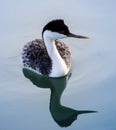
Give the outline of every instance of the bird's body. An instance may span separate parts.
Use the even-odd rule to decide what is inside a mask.
[[[48,54],[44,41],[40,39],[36,39],[34,40],[30,42],[29,42],[24,46],[22,55],[23,63],[25,67],[29,67],[46,76],[52,76],[53,78],[52,74],[53,76],[53,72],[52,68],[53,66],[53,62],[52,60]],[[67,71],[69,71],[71,66],[71,54],[68,46],[67,46],[62,42],[59,40],[55,40],[55,45],[58,51],[59,55],[62,59],[66,65],[67,69]],[[60,69],[60,65],[57,69],[58,73]]]
[[[70,33],[69,29],[68,29],[67,25],[65,25],[63,20],[59,19],[58,20],[54,20],[49,22],[43,29],[42,34],[42,41],[41,39],[37,39],[32,41],[28,43],[24,46],[22,55],[23,63],[24,67],[28,67],[35,70],[39,73],[45,76],[52,77],[60,77],[66,75],[69,71],[71,67],[71,53],[69,50],[68,46],[67,46],[62,42],[59,40],[58,39],[69,37],[81,38],[88,39],[88,37],[77,35]]]

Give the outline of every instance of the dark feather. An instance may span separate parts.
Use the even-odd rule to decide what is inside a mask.
[[[50,72],[51,74],[52,68],[52,61],[48,54],[44,43],[43,40],[39,39],[35,39],[37,40],[34,40],[26,44],[23,49],[22,57],[24,66],[28,67],[32,67],[31,68],[38,71],[42,74],[46,76],[49,76]],[[68,47],[62,42],[58,40],[56,40],[55,43],[59,53],[60,53],[61,56],[64,60],[67,66],[67,68],[69,68],[71,63],[71,54]]]

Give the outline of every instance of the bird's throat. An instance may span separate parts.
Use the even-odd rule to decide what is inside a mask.
[[[52,70],[50,76],[53,77],[60,77],[66,75],[68,73],[68,69],[64,61],[60,55],[56,47],[55,42],[54,40],[50,38],[45,35],[43,37],[44,41],[48,54],[52,61]]]

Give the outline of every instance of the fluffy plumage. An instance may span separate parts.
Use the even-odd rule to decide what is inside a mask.
[[[29,42],[24,46],[22,55],[23,63],[25,67],[29,67],[37,71],[45,76],[49,76],[52,70],[52,61],[48,54],[44,43],[43,40],[39,39],[35,39],[37,40],[34,40],[30,42]],[[70,67],[71,59],[71,54],[69,50],[68,46],[67,46],[62,42],[59,40],[55,40],[55,44],[57,48],[60,55],[65,62],[68,69]]]

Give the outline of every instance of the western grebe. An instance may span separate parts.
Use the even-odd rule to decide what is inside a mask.
[[[69,30],[67,26],[62,19],[51,20],[43,29],[42,34],[42,39],[37,39],[30,42],[29,42],[24,46],[22,55],[23,63],[24,67],[28,67],[35,70],[41,74],[45,76],[54,77],[60,77],[66,75],[69,71],[71,67],[71,53],[68,46],[67,46],[62,42],[59,40],[57,39],[60,39],[68,37],[80,38],[85,39],[89,39],[89,38],[84,36],[72,34]]]

